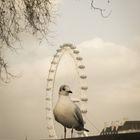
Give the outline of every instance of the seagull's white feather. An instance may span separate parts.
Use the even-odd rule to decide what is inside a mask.
[[[65,86],[61,86],[60,89],[59,94],[59,98],[57,102],[53,112],[54,114],[55,120],[57,121],[65,127],[69,128],[73,128],[80,131],[82,130],[89,131],[84,128],[84,123],[82,115],[80,109],[77,105],[72,102],[69,96],[69,92],[70,93],[72,92],[70,91],[68,86],[64,85]]]
[[[54,109],[54,114],[56,121],[57,121],[63,125],[64,126],[70,128],[78,126],[78,122],[75,118],[75,109],[76,107],[73,103],[68,96],[66,96],[60,95],[60,96],[55,108]]]

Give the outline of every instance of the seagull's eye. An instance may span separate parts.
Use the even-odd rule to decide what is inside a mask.
[[[64,92],[65,91],[65,87],[63,87]]]

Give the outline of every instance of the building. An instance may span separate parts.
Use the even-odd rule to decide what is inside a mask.
[[[116,134],[129,133],[140,132],[140,121],[126,121],[121,125],[111,125],[113,126],[106,127],[101,131],[100,135],[105,135]]]

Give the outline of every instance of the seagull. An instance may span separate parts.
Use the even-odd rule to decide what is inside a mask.
[[[72,129],[71,132],[71,138],[73,135],[73,129],[77,130],[78,131],[85,131],[89,132],[89,130],[85,129],[84,126],[84,122],[81,112],[80,108],[74,103],[72,101],[69,96],[69,93],[73,93],[72,92],[69,87],[68,85],[62,85],[59,90],[59,97],[55,107],[53,111],[55,120],[64,126],[64,140],[66,137],[66,128],[70,128]]]

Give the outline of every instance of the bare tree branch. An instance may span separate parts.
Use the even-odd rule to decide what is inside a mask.
[[[19,34],[23,32],[23,31],[26,32],[36,35],[42,39],[44,38],[47,39],[46,37],[48,34],[48,27],[50,22],[52,22],[54,12],[53,9],[52,4],[50,0],[1,0],[0,3],[0,80],[2,80],[4,82],[9,81],[10,76],[11,77],[15,77],[10,73],[8,72],[7,68],[7,64],[6,64],[4,59],[1,54],[3,54],[3,50],[6,49],[14,50],[14,51],[18,48],[14,46],[15,41],[20,43],[20,41]]]
[[[8,73],[7,67],[7,63],[3,61],[5,60],[0,57],[0,80],[5,83],[6,83],[10,82],[11,78],[15,78],[18,77],[14,75],[9,72]]]
[[[4,54],[3,50],[8,49],[12,50],[11,51],[16,50],[20,45],[21,44],[17,45],[18,47],[14,46],[15,41],[16,42],[20,43],[20,39],[19,34],[23,32],[27,32],[37,36],[36,37],[41,40],[46,39],[47,41],[47,37],[49,30],[49,24],[53,22],[53,15],[55,15],[54,6],[54,4],[52,4],[52,0],[0,0],[0,81],[1,79],[4,83],[5,82],[9,81],[10,77],[15,77],[10,73],[8,72],[6,60],[3,58]],[[107,15],[104,14],[106,9],[99,8],[95,6],[95,1],[91,0],[91,7],[92,9],[100,11],[102,17],[106,18],[107,17],[111,14],[111,12]],[[108,3],[110,3],[110,0],[107,0]]]
[[[100,11],[101,15],[103,18],[107,18],[111,15],[112,11],[111,11],[106,15],[103,13],[107,10],[105,9],[103,9],[95,6],[95,1],[93,0],[91,0],[91,8],[95,10]],[[110,3],[110,0],[106,1],[109,3]]]

